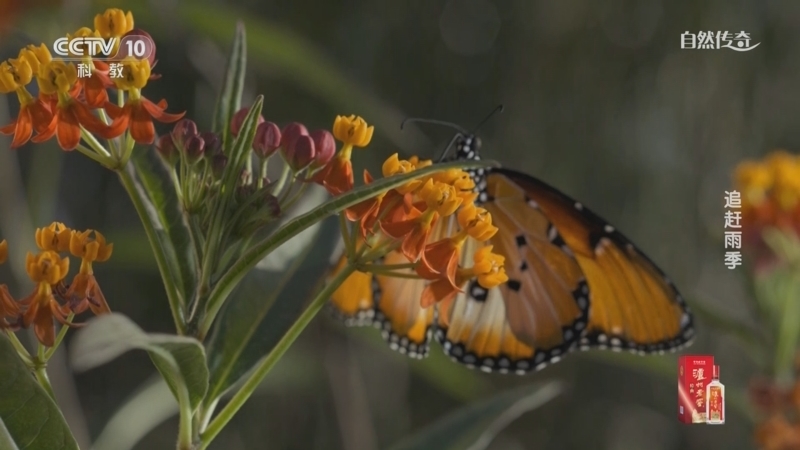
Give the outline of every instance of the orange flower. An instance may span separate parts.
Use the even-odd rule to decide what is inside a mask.
[[[331,195],[336,196],[353,189],[354,183],[352,164],[349,157],[350,155],[340,151],[336,156],[329,161],[325,166],[313,175],[311,179],[318,184],[322,185]]]
[[[351,159],[352,149],[356,147],[366,147],[370,142],[372,138],[374,127],[369,125],[360,117],[352,115],[348,117],[337,115],[333,127],[333,134],[335,138],[343,143],[341,150],[321,169],[311,177],[312,181],[325,187],[331,195],[335,196],[351,190],[354,185],[354,179]]]
[[[109,114],[114,120],[110,127],[114,133],[120,134],[129,128],[131,136],[136,143],[143,144],[152,144],[155,139],[155,133],[154,120],[164,123],[170,123],[178,121],[184,116],[185,112],[174,114],[165,112],[168,105],[165,100],[154,103],[141,95],[141,90],[147,83],[151,75],[151,67],[148,59],[138,60],[128,56],[123,62],[123,77],[113,79],[117,88],[128,92],[128,99],[122,110],[109,102],[106,106]]]
[[[103,235],[93,229],[80,233],[72,230],[69,246],[70,253],[82,260],[80,270],[73,279],[67,291],[63,295],[67,302],[62,311],[66,313],[71,311],[78,315],[88,308],[96,315],[111,312],[107,302],[93,273],[92,262],[105,262],[110,256],[113,250],[113,244],[107,244]],[[94,232],[94,239],[89,238]]]
[[[404,256],[411,262],[416,262],[420,257],[424,250],[433,227],[438,219],[439,216],[437,212],[431,209],[421,213],[418,209],[414,208],[408,215],[408,219],[392,222],[380,222],[380,227],[385,234],[393,238],[402,239],[400,249]]]
[[[10,328],[15,328],[17,325],[20,312],[19,306],[10,293],[6,285],[2,284],[0,287],[0,330]],[[7,242],[3,239],[0,243],[0,264],[3,264],[7,258]],[[13,322],[8,322],[7,318],[14,318]]]
[[[28,252],[26,264],[26,270],[29,276],[37,285],[35,291],[28,297],[20,301],[20,305],[28,307],[23,316],[23,326],[28,327],[33,325],[35,334],[40,343],[49,347],[54,346],[55,336],[54,318],[64,325],[69,325],[60,309],[59,305],[53,296],[52,286],[61,282],[68,272],[69,266],[69,260],[60,258],[56,252],[45,251],[36,256]]]
[[[46,103],[38,98],[34,98],[25,87],[31,82],[39,67],[37,56],[33,46],[21,50],[18,58],[0,63],[0,92],[5,94],[15,92],[20,102],[20,110],[16,119],[11,123],[0,128],[0,133],[14,136],[11,145],[12,149],[18,148],[30,140],[34,130],[40,132],[45,129],[52,119],[52,115]]]
[[[35,231],[35,241],[39,249],[45,251],[64,252],[69,250],[69,247],[72,231],[62,223],[58,222],[54,222],[46,228],[37,228]]]
[[[18,327],[20,311],[19,305],[17,303],[11,295],[6,285],[2,284],[0,287],[0,330],[5,329],[15,329]],[[8,320],[9,318],[14,318],[10,323]]]
[[[461,248],[465,239],[463,236],[457,236],[453,238],[446,238],[426,246],[420,261],[416,268],[417,274],[423,278],[431,280],[443,279],[449,282],[453,289],[460,290],[456,282],[456,278]]]
[[[61,148],[68,151],[74,150],[79,144],[81,137],[81,127],[94,134],[106,139],[112,139],[120,134],[111,129],[92,114],[89,107],[77,100],[76,96],[77,76],[77,70],[74,64],[58,60],[54,60],[42,66],[37,78],[42,95],[57,95],[56,111],[51,121],[43,131],[32,139],[33,142],[41,143],[55,136]]]

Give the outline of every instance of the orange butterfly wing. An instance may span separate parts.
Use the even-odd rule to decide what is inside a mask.
[[[579,343],[582,349],[597,348],[625,349],[639,353],[652,353],[678,349],[692,340],[694,332],[692,318],[688,307],[674,285],[653,262],[635,247],[633,243],[602,219],[579,203],[545,183],[527,175],[504,169],[499,169],[489,174],[487,193],[490,199],[505,185],[514,184],[522,188],[534,207],[541,210],[552,223],[564,244],[573,252],[587,281],[590,293],[589,323]]]

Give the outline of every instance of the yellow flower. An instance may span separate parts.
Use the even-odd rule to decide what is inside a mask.
[[[420,160],[418,156],[414,155],[415,156],[410,157],[408,161],[413,165],[415,169],[419,169],[433,165],[431,160]]]
[[[77,38],[92,37],[100,37],[99,33],[87,27],[82,27],[71,34],[67,33],[67,38],[68,42],[70,42]],[[91,54],[89,46],[84,43],[81,47],[83,54],[81,55],[75,55],[70,51],[70,56],[90,56]]]
[[[32,74],[35,75],[39,73],[40,67],[41,65],[49,63],[52,59],[52,57],[49,50],[45,44],[42,44],[38,47],[29,44],[26,48],[21,49],[18,58],[27,61],[32,70]]]
[[[419,163],[418,158],[414,157],[410,160],[400,160],[397,153],[395,153],[386,160],[382,167],[382,172],[384,177],[389,177],[398,174],[403,174],[411,172],[419,168],[415,163]],[[399,187],[396,190],[402,194],[404,194],[416,191],[422,185],[425,180],[420,178],[410,181]],[[429,164],[424,164],[426,161],[422,161],[422,165],[420,167],[425,167],[426,165],[430,165],[430,160],[426,162]]]
[[[494,236],[497,232],[498,228],[492,225],[492,219],[491,215],[486,209],[474,206],[474,203],[468,203],[459,210],[457,218],[460,226],[464,231],[479,242],[483,242]]]
[[[800,167],[794,158],[791,160],[784,160],[782,163],[773,165],[773,196],[781,208],[785,210],[792,209],[797,203],[800,198]]]
[[[432,178],[436,181],[448,184],[452,184],[458,191],[462,192],[466,191],[470,192],[476,187],[474,182],[468,173],[460,169],[455,168],[433,173]]]
[[[17,58],[15,59],[10,59],[0,64],[0,93],[7,94],[25,86],[31,82],[34,74],[31,66],[25,58]]]
[[[69,269],[69,258],[60,258],[57,252],[49,251],[44,251],[35,256],[29,252],[26,259],[26,271],[33,282],[38,283],[44,283],[50,285],[55,285],[65,278]]]
[[[474,256],[474,260],[473,273],[477,276],[479,285],[487,289],[491,289],[509,280],[504,268],[504,257],[498,254],[492,253],[492,246],[484,246],[477,251]]]
[[[121,78],[114,78],[113,80],[118,88],[129,91],[135,89],[139,90],[145,87],[151,75],[151,69],[149,60],[145,59],[139,60],[129,56],[122,61],[123,66]]]
[[[69,250],[73,255],[82,259],[86,262],[103,262],[109,259],[113,250],[113,244],[107,244],[103,235],[95,230],[87,230],[83,232],[72,231],[69,246]],[[89,237],[93,232],[94,238]]]
[[[115,8],[109,8],[104,13],[96,15],[94,19],[94,27],[101,37],[106,38],[123,36],[134,28],[134,19],[131,12],[124,13],[121,9]]]
[[[374,126],[368,126],[364,119],[358,116],[352,115],[348,117],[342,116],[336,117],[333,127],[333,133],[335,138],[347,145],[358,147],[364,147],[368,145],[372,138],[374,130]]]
[[[50,95],[58,93],[67,94],[77,81],[77,69],[74,64],[65,62],[60,60],[53,60],[46,64],[41,64],[37,79],[40,89],[43,94]]]
[[[1,242],[0,240],[0,264],[4,264],[7,259],[8,253],[8,247],[7,242],[6,240],[2,240]]]
[[[429,178],[424,185],[420,188],[418,195],[427,205],[430,209],[436,211],[440,216],[445,217],[451,215],[456,212],[462,201],[455,189],[452,185],[436,182]]]
[[[771,187],[773,183],[773,177],[771,172],[767,165],[753,161],[742,161],[736,168],[734,174],[734,178],[737,188],[741,190],[746,203],[753,205],[758,205],[764,201],[767,192]]]
[[[62,223],[54,222],[46,228],[37,228],[35,232],[35,240],[38,247],[42,250],[47,251],[64,252],[69,250],[70,242],[72,231]]]

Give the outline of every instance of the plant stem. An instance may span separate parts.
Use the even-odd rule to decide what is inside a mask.
[[[169,304],[178,334],[185,335],[186,327],[182,300],[167,263],[167,256],[160,244],[158,239],[157,232],[148,217],[147,207],[139,196],[131,173],[135,169],[131,166],[125,169],[117,171],[120,179],[130,198],[133,203],[143,225],[151,247],[153,251],[166,292]]]
[[[179,432],[177,450],[193,450],[193,417],[191,407],[188,401],[179,402]]]
[[[35,360],[35,377],[39,383],[53,400],[56,401],[55,394],[46,372],[46,365],[44,357],[45,353],[44,346],[41,344],[39,344],[38,351],[38,357],[36,362]]]
[[[24,346],[19,340],[16,336],[14,332],[10,330],[6,330],[6,333],[12,345],[15,349],[23,361],[29,366],[33,366],[33,359],[30,354]]]
[[[200,450],[205,450],[213,440],[228,423],[253,393],[273,367],[281,358],[334,292],[355,270],[355,265],[349,264],[342,269],[316,297],[268,355],[258,364],[253,372],[241,388],[211,422],[208,427],[201,435],[201,445]]]
[[[62,325],[61,329],[60,329],[53,346],[46,351],[44,355],[44,362],[48,361],[52,356],[58,348],[63,340],[69,328],[70,327],[66,325]],[[74,313],[70,313],[67,318],[67,322],[71,323],[74,318],[75,314]]]

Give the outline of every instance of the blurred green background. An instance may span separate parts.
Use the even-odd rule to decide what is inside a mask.
[[[0,1],[0,58],[14,57],[22,45],[51,41],[82,26],[91,26],[93,16],[110,6],[133,10],[137,26],[151,33],[158,46],[158,72],[164,76],[144,91],[150,99],[167,98],[173,111],[184,110],[203,127],[208,127],[236,19],[245,19],[250,61],[244,102],[265,94],[264,118],[282,124],[298,120],[313,128],[330,128],[335,114],[360,114],[377,127],[372,146],[356,154],[356,164],[374,168],[394,151],[434,158],[453,131],[435,127],[399,129],[400,121],[409,115],[448,120],[471,128],[501,102],[506,110],[482,126],[483,155],[538,177],[580,199],[626,233],[672,277],[688,299],[746,320],[744,270],[730,271],[723,264],[723,196],[734,164],[777,147],[792,149],[800,142],[800,66],[798,58],[800,3],[791,1],[529,0],[388,0],[86,1]],[[411,361],[387,348],[375,330],[348,330],[321,314],[214,444],[213,449],[323,449],[368,450],[383,448],[463,404],[514,386],[546,379],[564,379],[570,389],[555,401],[515,422],[494,442],[492,449],[670,450],[675,449],[752,449],[752,428],[741,388],[759,370],[736,343],[700,320],[698,338],[690,353],[715,355],[730,395],[727,423],[722,427],[688,426],[677,422],[677,357],[617,358],[605,353],[582,353],[528,377],[488,375],[453,365],[436,348],[426,361]],[[28,290],[21,264],[26,251],[33,248],[33,227],[59,220],[74,228],[98,228],[116,245],[112,260],[95,268],[112,309],[129,316],[149,332],[172,332],[172,322],[160,279],[137,216],[115,176],[82,156],[59,151],[54,142],[7,152],[9,139],[1,138],[0,150],[0,236],[10,241],[15,262],[0,271],[16,293]],[[60,402],[83,449],[100,434],[114,411],[156,373],[145,353],[130,353],[99,369],[73,376],[63,351],[50,368]],[[681,32],[746,30],[760,46],[749,52],[680,49]],[[177,419],[172,417],[153,429],[136,449],[174,448]],[[122,429],[132,429],[169,412],[172,397],[157,394]],[[7,124],[18,108],[15,98],[0,102],[0,122]]]

